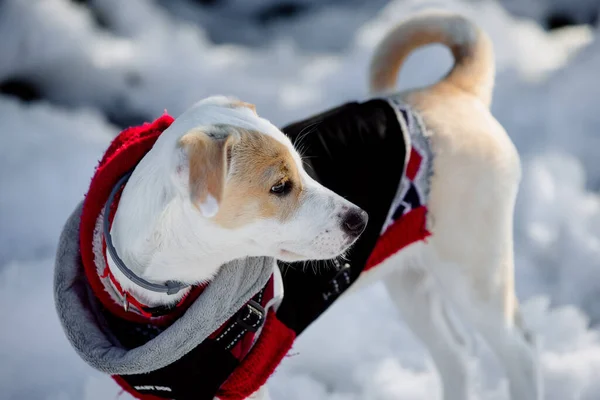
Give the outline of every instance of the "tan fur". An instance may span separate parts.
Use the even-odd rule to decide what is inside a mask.
[[[490,39],[484,32],[461,16],[442,12],[432,12],[423,14],[401,24],[391,31],[377,47],[371,64],[370,87],[373,92],[381,92],[393,90],[396,84],[399,70],[409,54],[414,50],[425,45],[436,43],[445,44],[451,51],[455,60],[455,65],[443,81],[465,91],[475,95],[489,107],[491,100],[495,70],[493,51]]]
[[[221,139],[211,137],[205,132],[198,130],[193,130],[183,136],[180,140],[180,145],[186,149],[189,157],[189,178],[190,194],[193,204],[197,205],[206,201],[209,195],[216,199],[217,203],[221,202],[223,196],[224,186],[227,168],[227,153],[233,144],[237,141],[235,136],[229,135]]]
[[[272,138],[259,132],[240,130],[240,142],[232,149],[232,170],[226,186],[219,212],[214,221],[224,227],[232,229],[252,222],[262,218],[273,218],[284,221],[291,217],[299,206],[302,190],[302,185],[296,165],[289,151],[283,144]],[[292,186],[291,192],[285,196],[277,196],[270,192],[271,187],[283,181],[289,181]]]
[[[436,234],[432,239],[436,244],[436,250],[442,258],[453,261],[468,270],[460,271],[472,279],[472,290],[478,293],[482,301],[490,301],[490,296],[497,296],[485,282],[490,282],[489,275],[490,269],[480,267],[489,263],[490,254],[496,250],[498,243],[505,243],[506,247],[501,251],[503,276],[498,277],[505,303],[513,303],[514,297],[512,239],[512,214],[520,176],[520,163],[518,153],[503,128],[477,100],[443,83],[430,90],[420,91],[407,96],[405,100],[420,112],[431,134],[431,145],[435,155],[434,174],[431,179],[429,206],[430,213],[435,222],[432,227]],[[468,208],[463,201],[448,201],[448,192],[458,199],[473,197],[474,190],[481,185],[489,186],[488,190],[482,191],[479,201],[469,202]],[[455,242],[437,239],[452,237],[457,231],[456,224],[460,224],[464,243],[479,243],[467,248],[459,248]],[[504,307],[506,320],[512,320],[515,307]]]
[[[299,205],[302,191],[302,186],[298,170],[290,152],[282,143],[262,133],[227,126],[219,128],[220,133],[227,135],[222,139],[215,139],[202,132],[194,131],[187,134],[181,139],[181,144],[187,148],[190,162],[190,187],[194,201],[205,201],[207,194],[213,195],[219,205],[219,210],[214,218],[215,222],[226,228],[232,229],[252,222],[262,218],[273,218],[284,221],[292,216]],[[291,182],[292,188],[288,195],[278,196],[270,192],[271,187],[283,181]]]
[[[231,106],[235,108],[240,107],[244,107],[248,108],[253,111],[254,114],[257,115],[256,107],[254,104],[242,101],[236,101],[232,103],[231,102]]]

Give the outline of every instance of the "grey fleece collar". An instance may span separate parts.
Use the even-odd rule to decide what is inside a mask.
[[[54,284],[55,303],[60,321],[70,342],[79,355],[92,367],[105,373],[118,375],[147,373],[171,364],[192,350],[230,318],[255,294],[265,285],[276,267],[275,259],[266,257],[247,258],[233,261],[224,265],[215,278],[199,297],[180,318],[156,337],[145,344],[130,350],[124,349],[112,335],[100,311],[101,305],[94,295],[86,278],[80,254],[79,237],[79,228],[82,204],[80,204],[68,219],[61,235],[56,256]]]

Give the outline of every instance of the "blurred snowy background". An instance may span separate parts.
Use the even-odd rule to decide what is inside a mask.
[[[392,25],[422,7],[436,5],[465,13],[488,31],[495,43],[498,75],[492,111],[508,131],[522,155],[524,174],[515,218],[517,289],[529,324],[539,333],[543,349],[542,360],[548,400],[600,399],[600,152],[600,44],[596,39],[600,0],[451,0],[432,2],[409,0],[0,0],[0,399],[91,400],[117,399],[120,391],[110,379],[85,365],[67,343],[55,314],[51,286],[54,253],[61,225],[85,192],[96,163],[112,137],[123,127],[158,117],[165,109],[175,117],[199,98],[214,94],[230,94],[256,104],[260,114],[281,125],[352,99],[366,98],[366,70],[374,44]],[[338,303],[301,338],[269,383],[274,400],[414,400],[439,399],[439,384],[430,359],[394,311],[382,287],[374,286]],[[426,85],[444,74],[452,63],[448,51],[434,45],[413,55],[400,76],[400,88]],[[476,374],[476,399],[506,400],[506,383],[488,350],[480,345],[472,366]]]

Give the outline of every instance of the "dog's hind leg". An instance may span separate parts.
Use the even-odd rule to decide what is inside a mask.
[[[514,291],[512,242],[508,241],[504,253],[497,248],[484,248],[481,240],[479,250],[483,249],[483,256],[465,259],[459,264],[447,261],[432,264],[442,279],[445,293],[459,315],[478,332],[495,354],[503,368],[508,379],[511,400],[541,400],[542,390],[537,350],[533,336],[524,326],[519,313],[517,299]]]
[[[502,366],[508,379],[511,400],[541,400],[542,391],[537,350],[533,336],[524,326],[519,313],[514,287],[512,240],[485,241],[481,240],[479,246],[471,248],[470,257],[462,257],[461,262],[443,261],[434,256],[430,260],[434,275],[439,278],[444,293],[461,319],[473,327],[490,347]],[[470,238],[472,243],[477,243],[475,238]],[[462,238],[469,237],[463,231]]]
[[[504,313],[496,307],[483,306],[476,311],[472,310],[472,320],[479,332],[492,349],[503,366],[509,382],[510,395],[512,400],[540,400],[542,396],[542,389],[538,358],[538,350],[533,336],[523,325],[518,313],[516,301],[512,309]]]
[[[427,347],[440,375],[443,388],[443,399],[448,400],[464,400],[469,399],[468,340],[449,320],[444,300],[428,272],[424,269],[409,262],[389,274],[384,281],[390,296],[399,310],[404,320],[414,333]]]

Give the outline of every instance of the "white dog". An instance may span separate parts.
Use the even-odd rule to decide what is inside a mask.
[[[535,348],[530,335],[523,326],[514,289],[513,212],[520,175],[519,158],[513,143],[489,111],[494,77],[494,63],[491,42],[484,33],[462,17],[443,13],[425,13],[398,26],[384,39],[375,52],[370,78],[372,91],[395,112],[401,122],[394,121],[407,136],[406,155],[398,164],[401,183],[391,181],[395,195],[384,224],[372,228],[384,235],[394,221],[393,212],[407,197],[407,177],[411,168],[410,147],[423,150],[427,163],[425,173],[410,171],[426,213],[427,240],[415,240],[362,273],[354,288],[382,278],[403,318],[428,349],[442,378],[444,399],[468,399],[469,393],[467,338],[449,316],[453,313],[478,331],[495,352],[507,375],[512,400],[534,400],[542,397]],[[363,231],[368,219],[350,195],[346,200],[311,177],[289,138],[267,121],[257,116],[252,105],[219,96],[198,103],[168,126],[136,166],[122,192],[110,230],[118,261],[111,252],[107,258],[108,270],[98,267],[102,283],[114,302],[123,303],[128,314],[144,314],[142,308],[176,307],[192,290],[191,285],[213,281],[224,263],[250,256],[266,256],[290,262],[331,259],[347,251]],[[436,42],[449,46],[455,58],[455,66],[444,79],[431,87],[395,95],[393,91],[401,64],[414,48]],[[140,285],[140,280],[158,285],[179,282],[180,288],[163,293]],[[137,386],[137,390],[172,390],[166,386]],[[418,124],[421,134],[413,137],[410,124]],[[415,115],[401,117],[403,110],[411,110]],[[265,387],[253,397],[267,396]],[[281,287],[279,275],[273,285]],[[319,135],[318,125],[310,135]]]

